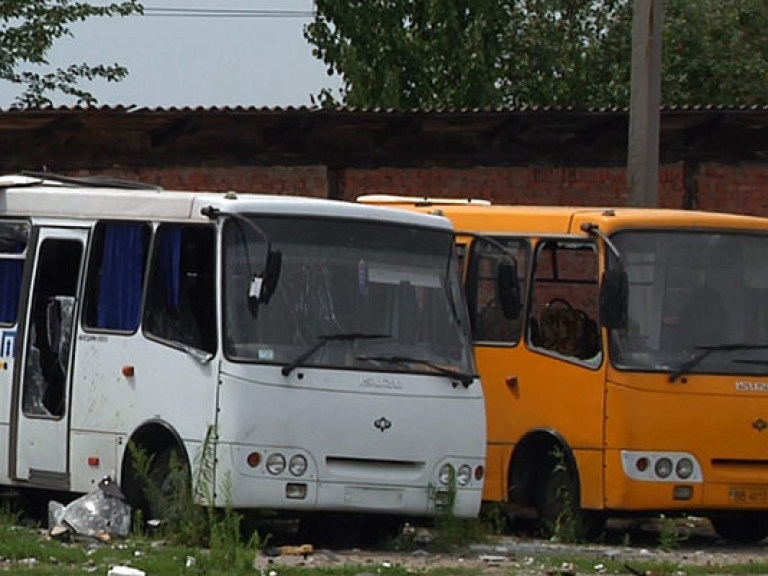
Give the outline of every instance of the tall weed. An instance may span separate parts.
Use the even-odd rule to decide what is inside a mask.
[[[134,461],[136,475],[143,488],[143,492],[151,510],[162,511],[161,533],[169,542],[191,546],[200,546],[209,548],[209,555],[198,568],[204,571],[206,564],[241,568],[250,566],[254,556],[260,545],[259,535],[256,531],[247,542],[243,542],[241,531],[242,515],[238,513],[228,504],[222,509],[215,507],[215,463],[217,434],[214,426],[210,426],[200,451],[196,456],[192,473],[184,463],[180,462],[175,452],[171,454],[168,477],[158,478],[153,473],[154,454],[149,456],[144,449],[134,445],[129,445]],[[231,502],[232,487],[231,478],[227,478],[222,489],[227,503]],[[134,530],[144,530],[137,521]]]

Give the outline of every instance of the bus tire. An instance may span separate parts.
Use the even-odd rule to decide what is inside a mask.
[[[768,534],[768,514],[764,513],[746,513],[742,514],[735,514],[724,516],[714,516],[709,519],[716,533],[724,539],[734,542],[746,544],[755,544],[765,539]]]
[[[170,514],[180,506],[192,506],[190,469],[183,452],[176,444],[161,449],[154,457],[150,466],[149,477],[151,485],[147,500],[146,509],[147,519],[167,519]]]
[[[537,496],[536,508],[538,513],[540,531],[547,538],[556,538],[566,541],[585,541],[594,539],[600,535],[604,526],[604,517],[599,513],[582,509],[580,505],[580,496],[577,481],[572,472],[561,464],[556,464],[550,468],[543,481]]]

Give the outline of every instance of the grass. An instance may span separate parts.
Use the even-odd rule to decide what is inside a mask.
[[[94,573],[105,575],[111,566],[124,565],[141,569],[149,576],[158,574],[260,576],[261,571],[253,566],[256,551],[246,552],[247,547],[238,548],[244,557],[227,559],[209,549],[175,544],[168,540],[156,540],[143,536],[125,539],[106,544],[84,539],[71,542],[61,542],[47,538],[47,531],[34,527],[20,527],[18,515],[6,509],[0,512],[0,572],[28,574],[32,576]],[[660,560],[642,560],[604,556],[585,547],[574,546],[572,550],[557,553],[526,556],[514,554],[509,555],[509,568],[494,569],[493,573],[507,575],[538,573],[559,574],[565,565],[572,565],[578,574],[653,574],[657,576],[674,576],[683,572],[688,576],[716,574],[768,574],[768,559],[745,561],[727,565],[693,565],[664,558]],[[279,576],[354,576],[362,572],[386,576],[403,576],[417,574],[432,576],[479,576],[488,572],[488,567],[475,560],[480,554],[464,550],[456,553],[456,558],[463,553],[464,566],[440,566],[437,559],[445,559],[446,553],[431,553],[424,561],[424,566],[413,568],[404,563],[384,563],[379,559],[388,557],[386,553],[379,553],[376,560],[360,565],[345,565],[343,561],[321,566],[321,554],[316,552],[318,566],[282,564],[279,558],[273,568]],[[194,558],[194,565],[187,566],[187,558]]]
[[[278,558],[273,565],[259,552],[259,547],[269,541],[269,537],[261,540],[257,531],[249,538],[241,532],[241,516],[228,507],[220,509],[212,507],[209,442],[215,442],[215,430],[211,430],[190,479],[190,473],[177,465],[171,466],[172,492],[179,500],[172,502],[162,530],[150,534],[139,525],[131,538],[105,543],[90,539],[79,539],[69,542],[53,540],[41,527],[22,527],[21,516],[8,506],[0,507],[0,572],[36,575],[106,574],[111,566],[133,566],[152,576],[160,574],[259,576],[275,571],[279,576],[325,575],[354,576],[362,572],[385,576],[425,575],[432,576],[479,576],[487,572],[488,566],[478,559],[481,553],[471,551],[469,545],[481,543],[491,547],[505,518],[500,510],[492,511],[485,521],[460,519],[454,516],[451,503],[435,518],[432,542],[425,543],[401,540],[384,552],[357,565],[331,560],[323,562],[324,555],[318,552],[307,559]],[[609,557],[588,547],[573,546],[559,552],[521,556],[517,553],[502,555],[505,559],[503,568],[494,567],[493,573],[505,576],[535,573],[623,574],[665,576],[723,574],[768,574],[768,560],[752,559],[727,565],[694,565],[676,561],[667,553],[681,547],[687,535],[680,532],[672,519],[662,518],[658,542],[659,560],[649,560],[627,553]],[[137,451],[141,478],[150,479],[151,458]],[[400,561],[383,563],[380,559],[401,550]],[[159,486],[147,486],[148,497],[159,497]],[[407,553],[417,548],[427,550],[414,557]],[[227,501],[228,485],[221,487]],[[456,560],[447,565],[445,558]]]

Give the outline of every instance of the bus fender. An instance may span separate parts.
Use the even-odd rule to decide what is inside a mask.
[[[149,456],[156,456],[166,449],[173,447],[183,456],[185,463],[189,463],[189,456],[180,435],[170,424],[160,419],[151,419],[141,423],[131,434],[123,452],[121,466],[120,485],[129,502],[140,502],[142,489],[136,472],[132,453],[130,448],[132,444],[144,451]]]
[[[508,498],[511,503],[525,508],[534,507],[536,503],[537,491],[555,465],[561,463],[570,470],[575,471],[575,481],[580,490],[580,484],[577,463],[572,449],[563,436],[555,430],[550,428],[539,428],[530,431],[517,442],[510,461],[508,479],[509,477]]]

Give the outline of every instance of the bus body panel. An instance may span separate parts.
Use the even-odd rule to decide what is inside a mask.
[[[515,347],[493,346],[475,343],[476,357],[482,374],[486,398],[489,444],[496,446],[507,446],[503,452],[512,453],[518,440],[537,430],[544,430],[561,438],[573,451],[578,460],[581,453],[602,449],[604,398],[602,368],[593,369],[539,352],[530,351],[522,343]],[[493,482],[489,475],[483,499],[507,501],[508,497],[506,483]],[[584,483],[583,501],[593,503],[602,501],[602,483]],[[502,468],[505,477],[510,460]]]
[[[189,446],[202,444],[209,427],[215,425],[217,362],[202,363],[192,356],[172,346],[148,339],[141,333],[125,336],[81,332],[78,337],[78,352],[75,362],[72,419],[73,440],[79,440],[77,451],[73,448],[71,466],[73,473],[72,490],[87,491],[106,474],[120,469],[123,454],[132,434],[144,424],[151,421],[163,423],[187,445],[187,453],[193,459],[197,454]],[[89,465],[93,458],[98,458],[100,465]]]
[[[761,496],[768,490],[768,459],[764,455],[766,440],[763,423],[768,412],[768,397],[761,391],[739,391],[736,383],[758,379],[732,376],[689,375],[685,383],[671,382],[666,374],[645,374],[641,382],[626,375],[621,379],[635,383],[627,385],[609,382],[607,389],[607,411],[610,416],[606,430],[606,448],[613,453],[609,467],[612,476],[606,480],[606,485],[618,487],[614,494],[607,494],[606,507],[612,509],[640,509],[651,506],[684,508],[693,502],[706,509],[720,509],[741,506],[768,510],[768,500]],[[662,499],[648,493],[648,482],[630,480],[622,470],[620,452],[627,449],[690,453],[699,462],[706,485],[700,480],[668,482]],[[694,491],[691,501],[675,499],[673,493],[674,485],[690,485]]]
[[[485,450],[484,430],[469,429],[466,434],[448,437],[438,432],[447,424],[461,429],[468,415],[482,416],[484,412],[483,398],[477,383],[464,388],[454,388],[449,378],[424,379],[407,374],[386,376],[386,384],[371,392],[372,381],[383,379],[381,375],[316,369],[300,369],[289,377],[281,376],[279,367],[253,367],[246,365],[226,365],[222,375],[219,399],[221,412],[228,415],[219,425],[219,446],[228,446],[232,457],[231,468],[221,468],[219,475],[230,473],[241,481],[234,482],[233,502],[242,507],[261,501],[265,506],[334,509],[341,501],[348,510],[370,507],[410,515],[434,513],[434,506],[427,486],[438,485],[437,474],[442,464],[471,462],[473,470],[484,462],[475,456]],[[310,460],[306,479],[293,478],[289,472],[273,477],[263,467],[251,468],[246,461],[250,452],[260,452],[266,456],[277,451],[289,459],[298,453]],[[477,515],[483,483],[473,478],[471,484],[458,492],[455,513],[465,517]],[[306,481],[310,490],[308,497],[294,502],[285,495],[285,484]],[[430,406],[440,403],[440,414],[432,413]],[[284,418],[275,420],[275,414],[285,414]]]
[[[14,358],[16,343],[16,328],[11,327],[4,329],[0,329],[0,483],[6,483],[10,481],[9,472],[9,449],[11,422],[11,398],[12,378],[15,362]]]

